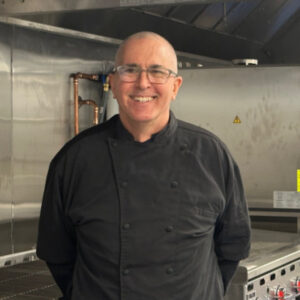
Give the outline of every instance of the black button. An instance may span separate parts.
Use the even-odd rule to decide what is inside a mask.
[[[180,146],[180,150],[183,151],[187,150],[188,146],[187,144],[183,144]]]
[[[166,227],[166,232],[172,232],[174,229],[175,228],[171,225],[170,225]]]
[[[172,267],[168,267],[170,268],[167,268],[166,272],[167,274],[171,274],[174,273],[174,269]]]
[[[178,187],[178,182],[176,181],[172,181],[171,183],[171,187],[174,188]]]
[[[122,273],[123,273],[124,276],[128,275],[130,272],[130,270],[128,269],[124,269]]]
[[[122,183],[121,181],[121,186],[122,188],[126,188],[128,186],[128,182],[127,181],[123,181]]]
[[[123,229],[126,230],[130,229],[130,225],[131,224],[127,223],[123,225]]]
[[[117,145],[117,141],[113,140],[112,142],[111,140],[111,145],[114,147],[118,146]]]

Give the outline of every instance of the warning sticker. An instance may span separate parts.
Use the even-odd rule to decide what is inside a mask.
[[[233,122],[235,124],[240,124],[241,122],[240,117],[239,119],[238,115],[236,115]]]

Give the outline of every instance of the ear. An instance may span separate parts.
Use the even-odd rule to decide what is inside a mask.
[[[115,97],[115,82],[114,78],[115,80],[114,74],[111,73],[108,75],[109,79],[109,83],[113,96],[114,99]]]
[[[175,100],[177,94],[181,85],[182,85],[183,79],[181,76],[178,76],[174,78],[173,87],[173,91],[172,100]]]

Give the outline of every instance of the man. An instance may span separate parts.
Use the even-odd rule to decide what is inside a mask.
[[[102,124],[86,130],[67,143],[52,161],[49,169],[41,212],[37,250],[38,257],[46,261],[66,299],[129,300],[218,300],[222,298],[239,261],[248,255],[250,230],[249,221],[239,170],[223,143],[208,131],[176,119],[170,111],[170,104],[174,100],[182,82],[182,78],[177,75],[177,59],[173,47],[161,36],[148,32],[141,32],[133,35],[123,42],[117,53],[114,72],[110,76],[111,89],[119,105],[119,115]]]

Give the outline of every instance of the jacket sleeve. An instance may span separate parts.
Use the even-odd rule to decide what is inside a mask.
[[[63,264],[57,264],[47,263],[47,265],[55,281],[59,287],[62,292],[63,296],[63,297],[59,299],[67,300],[71,299],[72,287],[72,277],[73,273],[74,265],[73,263]]]
[[[76,245],[75,233],[71,222],[67,216],[64,203],[62,188],[62,179],[63,170],[60,168],[52,161],[49,168],[43,198],[39,222],[37,246],[37,256],[46,262],[55,280],[62,291],[64,295],[71,285],[72,276],[76,253],[75,251]]]
[[[222,279],[224,288],[224,292],[226,292],[230,282],[234,274],[237,269],[238,265],[238,261],[220,260],[218,262],[220,270],[222,275]]]
[[[240,260],[245,258],[249,255],[250,247],[250,235],[251,231],[249,215],[239,168],[228,152],[225,152],[225,158],[223,162],[224,178],[226,202],[225,208],[216,225],[215,234],[215,251],[217,255],[220,269],[222,274],[225,290],[234,274]]]

